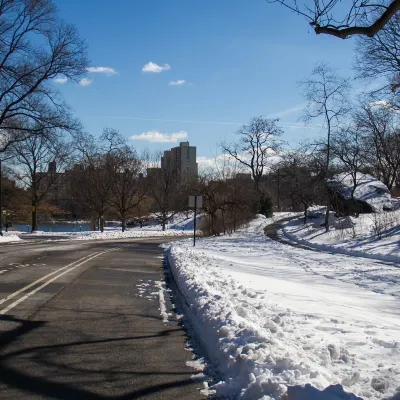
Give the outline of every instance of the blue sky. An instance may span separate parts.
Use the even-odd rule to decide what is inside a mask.
[[[254,116],[279,116],[285,131],[284,139],[294,144],[303,138],[316,135],[318,130],[301,127],[298,121],[300,110],[304,102],[297,82],[307,76],[317,61],[326,61],[344,76],[353,76],[352,65],[354,61],[354,42],[322,35],[316,36],[305,20],[276,4],[270,4],[265,0],[127,0],[56,0],[61,16],[76,25],[88,44],[92,67],[112,68],[116,73],[93,72],[88,75],[88,85],[82,86],[73,83],[56,84],[90,133],[98,135],[104,127],[116,128],[128,137],[142,135],[142,139],[162,140],[175,132],[177,141],[187,133],[188,140],[198,148],[198,156],[212,157],[220,153],[218,143],[224,139],[233,139],[235,130]],[[145,140],[131,140],[137,148],[166,149],[176,144],[168,142],[152,142]],[[143,67],[150,62],[162,67],[162,72],[142,72]]]

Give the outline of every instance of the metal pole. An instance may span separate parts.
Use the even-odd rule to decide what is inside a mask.
[[[278,167],[277,183],[278,181],[278,208],[279,212],[281,210],[280,207],[280,170]]]
[[[197,196],[195,196],[194,209],[194,229],[193,242],[193,246],[195,246],[196,240],[196,225],[197,209]]]
[[[2,209],[2,161],[0,158],[0,235],[3,236],[2,227],[2,218],[3,214]]]

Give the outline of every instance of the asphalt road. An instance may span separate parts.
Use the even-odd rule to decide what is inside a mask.
[[[200,384],[190,377],[197,372],[185,365],[192,357],[192,353],[185,349],[186,341],[185,333],[174,318],[162,319],[159,308],[159,282],[163,282],[162,251],[158,244],[166,239],[146,240],[38,242],[26,242],[0,246],[0,399],[7,399],[140,399],[195,399],[204,398],[199,391]]]

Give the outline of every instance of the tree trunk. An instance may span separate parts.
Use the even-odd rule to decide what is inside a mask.
[[[33,232],[37,231],[38,227],[37,226],[37,200],[35,196],[32,199],[32,224],[31,231]]]
[[[100,224],[99,222],[100,228],[100,230],[103,234],[104,230],[104,216],[101,216],[100,219]]]
[[[124,215],[122,215],[122,232],[125,232],[126,230],[126,216]]]
[[[330,201],[328,200],[327,202],[326,209],[324,225],[325,227],[325,231],[328,232],[329,230],[329,222],[330,206]]]
[[[307,214],[308,206],[305,202],[304,205],[304,224],[308,223],[307,222]]]

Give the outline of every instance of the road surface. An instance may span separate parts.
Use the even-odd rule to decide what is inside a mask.
[[[158,246],[165,239],[102,241],[27,242],[0,246],[0,399],[42,399],[46,398],[67,399],[193,399],[204,398],[199,391],[200,384],[190,377],[197,372],[185,365],[192,357],[192,353],[185,349],[185,332],[172,317],[164,321],[160,313],[157,282],[163,280],[162,249]]]

